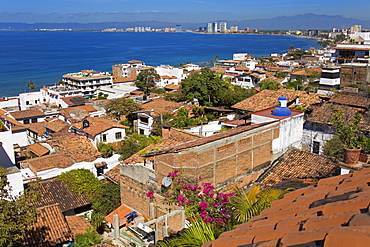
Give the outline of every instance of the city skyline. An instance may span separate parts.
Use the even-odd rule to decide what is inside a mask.
[[[176,1],[164,0],[55,0],[37,0],[33,1],[19,0],[5,0],[9,4],[3,4],[0,13],[0,22],[21,22],[25,23],[50,22],[54,22],[58,23],[69,22],[89,23],[94,22],[117,22],[140,21],[156,21],[184,23],[188,22],[192,23],[201,22],[205,23],[224,20],[227,21],[235,21],[270,18],[280,16],[292,16],[300,14],[311,13],[327,15],[340,15],[344,17],[365,20],[369,19],[367,11],[370,7],[370,2],[362,0],[348,1],[341,0],[337,1],[330,0],[326,1],[313,0],[309,2],[301,0],[268,0],[254,1],[232,0],[227,2],[219,0],[180,0]]]

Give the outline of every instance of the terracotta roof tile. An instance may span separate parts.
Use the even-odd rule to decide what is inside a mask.
[[[55,120],[57,121],[47,122],[40,122],[28,124],[27,127],[30,130],[36,133],[40,136],[44,136],[46,132],[59,132],[65,129],[69,128],[69,124],[61,120]]]
[[[52,205],[57,203],[62,212],[64,212],[84,206],[90,205],[91,204],[85,196],[79,196],[75,193],[70,191],[63,182],[57,179],[51,180],[40,182],[40,186],[41,196],[39,200],[35,204],[36,207],[43,207],[48,205]]]
[[[115,121],[113,121],[104,117],[88,117],[84,120],[86,120],[90,123],[88,127],[83,128],[83,123],[82,121],[75,123],[72,124],[72,126],[78,129],[80,129],[92,136],[95,136],[99,134],[112,128],[127,128],[129,127],[120,124]]]
[[[344,105],[333,105],[328,102],[323,103],[325,104],[311,106],[312,113],[307,116],[307,121],[311,122],[329,124],[332,117],[331,118],[332,108],[330,107],[334,107],[334,109],[342,110],[343,111],[345,115],[344,116],[346,120],[349,120],[354,118],[356,114],[364,110],[361,108]]]
[[[57,150],[57,151],[69,156],[74,162],[79,162],[83,161],[90,162],[95,160],[95,159],[101,155],[100,153],[95,147],[86,137],[82,137],[70,138],[70,136],[67,136],[67,138],[61,139],[53,139],[47,142],[51,145],[51,146]]]
[[[33,153],[38,156],[42,156],[47,154],[51,151],[49,149],[38,143],[33,143],[35,144],[32,144],[28,146],[27,145],[27,150],[31,151]]]
[[[75,234],[82,234],[86,231],[84,230],[91,225],[84,217],[80,216],[67,216],[65,217],[69,227],[74,237],[77,235]]]
[[[292,103],[299,97],[299,102],[302,106],[307,108],[308,106],[322,102],[318,94],[309,94],[304,91],[297,91],[289,89],[280,89],[276,91],[272,90],[264,90],[236,104],[231,107],[233,108],[253,112],[259,111],[267,109],[278,106],[278,102],[277,98],[283,95],[288,99],[288,105]]]
[[[235,230],[221,234],[217,240],[206,243],[203,247],[210,246],[208,247],[221,246],[223,243],[227,246],[227,241],[237,241],[238,246],[261,246],[258,244],[266,244],[265,240],[275,240],[271,242],[272,246],[339,246],[367,246],[370,241],[370,236],[368,233],[370,229],[370,216],[369,207],[370,203],[369,176],[370,168],[365,169],[356,173],[344,175],[333,178],[324,179],[315,186],[311,186],[286,194],[284,198],[284,203],[275,202],[270,209],[262,211],[260,216],[254,217],[247,223],[237,226]],[[320,191],[323,191],[322,195],[315,197]],[[269,228],[264,231],[260,231],[265,226]],[[242,236],[248,236],[243,243]],[[349,235],[351,241],[347,241]],[[253,239],[253,245],[249,242]],[[338,192],[333,197],[334,192]],[[340,189],[339,190],[339,186],[344,186]],[[359,240],[362,236],[364,239]]]
[[[12,131],[23,130],[27,129],[27,126],[24,124],[23,124],[16,120],[3,114],[0,114],[0,120],[1,118],[3,122],[4,120],[10,124],[12,129]]]
[[[366,94],[360,93],[354,93],[344,92],[342,93],[338,93],[333,96],[329,101],[329,102],[339,104],[346,105],[350,106],[355,107],[365,108],[369,106],[370,103]]]
[[[27,109],[29,110],[24,110],[12,112],[10,112],[10,115],[14,117],[16,119],[22,119],[34,117],[41,117],[46,115],[41,110],[37,109]]]
[[[175,110],[179,109],[184,104],[171,101],[168,101],[163,98],[157,98],[159,99],[154,99],[145,103],[139,104],[139,105],[143,110],[143,111],[147,112],[154,117],[159,117],[160,115],[173,114]]]
[[[370,226],[368,225],[366,226],[360,226],[342,227],[338,226],[328,231],[328,233],[325,239],[325,246],[348,246],[365,247],[369,246],[370,240],[370,236],[369,234],[370,230]]]
[[[32,247],[36,246],[41,247],[47,247],[62,243],[68,241],[72,241],[72,234],[64,217],[60,209],[57,204],[53,204],[38,209],[39,213],[37,223],[32,226],[32,229],[26,232],[26,236],[22,246],[27,246]]]
[[[276,185],[284,180],[295,179],[302,179],[306,178],[317,179],[339,174],[340,170],[339,162],[330,157],[325,156],[312,153],[293,148],[282,159],[282,160],[260,177],[257,181],[267,186],[272,186]]]
[[[54,168],[66,168],[74,164],[74,162],[64,154],[52,154],[40,157],[26,160],[20,163],[23,168],[30,168],[34,174],[38,174],[36,173],[38,172]]]
[[[124,225],[127,225],[125,226],[132,224],[127,222],[127,217],[124,217],[127,215],[133,212],[135,212],[134,210],[130,208],[125,205],[121,205],[116,209],[105,217],[104,220],[105,220],[111,224],[113,225],[113,217],[116,213],[118,215],[119,219],[119,225],[120,227]],[[139,215],[138,212],[137,215]]]

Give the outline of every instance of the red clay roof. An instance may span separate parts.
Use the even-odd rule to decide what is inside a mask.
[[[126,226],[131,224],[132,223],[127,223],[127,218],[125,218],[125,216],[133,212],[134,212],[134,210],[122,204],[121,206],[120,206],[112,212],[105,217],[104,220],[105,220],[111,224],[113,225],[113,216],[116,214],[118,214],[119,220],[119,226],[126,225]]]
[[[28,146],[27,145],[27,150],[28,150],[40,157],[41,156],[42,156],[50,152],[50,150],[42,145],[38,143],[33,143],[35,144],[32,144]]]
[[[43,136],[47,130],[48,129],[49,129],[54,132],[58,132],[68,128],[69,126],[70,125],[61,120],[54,120],[56,121],[48,122],[42,122],[32,123],[27,125],[28,129],[36,133],[40,136]]]
[[[33,225],[31,230],[27,231],[22,246],[33,247],[37,246],[40,247],[48,247],[63,243],[63,242],[72,241],[72,234],[64,217],[60,209],[57,204],[54,204],[39,208],[38,209],[38,214],[39,212],[37,223]]]
[[[322,102],[318,94],[309,94],[304,91],[297,91],[289,89],[280,89],[276,91],[272,90],[264,90],[236,104],[231,107],[233,108],[254,112],[263,110],[278,106],[278,97],[284,95],[288,100],[288,104],[299,98],[299,102],[303,107],[307,107],[313,104],[316,104]]]
[[[329,101],[329,102],[337,104],[341,104],[350,106],[357,107],[365,108],[370,106],[370,103],[368,95],[361,93],[336,93]]]
[[[89,126],[85,128],[81,128],[83,127],[83,123],[82,121],[72,124],[73,127],[80,129],[92,136],[95,136],[103,132],[112,128],[129,128],[126,126],[122,125],[115,121],[110,120],[104,117],[89,117],[85,119],[89,122]]]
[[[16,119],[22,119],[34,117],[41,117],[46,115],[41,110],[37,109],[30,109],[28,110],[24,110],[20,111],[10,112],[10,115],[14,117]]]
[[[33,173],[36,174],[38,172],[54,168],[66,168],[74,164],[74,162],[64,154],[58,153],[60,154],[52,154],[44,156],[26,160],[21,162],[21,166],[25,168],[30,168]]]
[[[70,191],[63,182],[57,179],[53,180],[49,180],[40,182],[40,186],[41,196],[35,204],[36,207],[43,207],[49,205],[55,204],[57,203],[62,212],[64,212],[84,206],[91,204],[85,196],[79,196],[75,193]]]
[[[159,99],[154,99],[145,103],[139,105],[143,110],[144,111],[155,117],[159,117],[161,115],[169,114],[173,114],[174,111],[180,108],[180,107],[184,104],[171,101],[168,101],[163,98],[157,98]]]
[[[261,176],[257,181],[262,184],[268,186],[274,186],[286,180],[295,179],[319,179],[336,175],[340,173],[339,161],[334,159],[334,158],[316,154],[309,152],[298,150],[300,149],[293,148],[274,166]]]
[[[74,237],[78,234],[82,234],[85,232],[86,228],[90,226],[91,228],[91,225],[84,217],[80,216],[67,216],[65,217],[69,227]]]
[[[348,174],[319,180],[318,184],[306,187],[286,194],[283,199],[272,202],[271,207],[261,212],[261,215],[254,217],[248,222],[237,226],[235,230],[222,233],[217,240],[203,244],[203,247],[210,247],[223,246],[234,247],[241,246],[245,247],[260,246],[271,246],[275,247],[284,246],[327,246],[332,247],[357,246],[369,246],[370,240],[370,215],[369,211],[370,197],[370,168],[365,169]]]

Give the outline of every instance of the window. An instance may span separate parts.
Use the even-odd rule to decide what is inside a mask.
[[[120,132],[116,132],[115,135],[116,139],[121,139],[122,137],[122,133]]]
[[[320,142],[314,141],[313,142],[313,148],[312,152],[318,154],[319,154],[320,150]]]
[[[29,101],[26,101],[26,105],[29,105],[30,104]]]
[[[143,135],[144,135],[144,130],[142,129],[140,129],[139,133]]]
[[[37,123],[37,118],[32,118],[31,121],[33,123]]]
[[[26,119],[22,122],[25,124],[29,124],[30,123],[29,119]]]
[[[107,141],[107,134],[103,134],[102,137],[102,141],[105,142]]]

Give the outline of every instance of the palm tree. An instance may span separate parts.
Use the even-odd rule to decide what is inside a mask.
[[[88,247],[101,243],[101,242],[103,239],[94,229],[93,227],[88,227],[84,230],[86,231],[82,234],[77,234],[75,240],[73,244],[73,246],[80,247]]]
[[[202,219],[198,218],[194,218],[190,220],[189,227],[181,232],[179,237],[174,238],[157,243],[157,246],[162,247],[181,247],[179,246],[188,247],[199,247],[206,242],[211,241],[217,239],[221,232],[218,225],[205,223]]]
[[[265,189],[261,189],[261,186],[254,186],[247,192],[243,189],[235,186],[234,190],[235,194],[231,199],[231,203],[230,203],[232,215],[233,220],[239,224],[247,222],[251,218],[260,214],[261,211],[265,209],[270,207],[271,202],[275,200],[280,199],[288,192],[292,189],[283,190],[271,189],[272,188]]]

